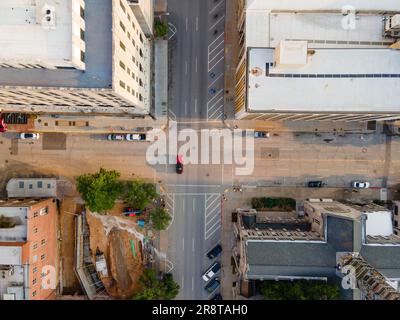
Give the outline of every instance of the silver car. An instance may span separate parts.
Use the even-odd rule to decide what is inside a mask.
[[[212,266],[209,267],[205,273],[204,273],[202,277],[204,281],[208,282],[211,279],[220,271],[221,267],[220,263],[219,262],[215,262]]]
[[[20,139],[27,140],[38,140],[40,137],[39,133],[20,133]]]

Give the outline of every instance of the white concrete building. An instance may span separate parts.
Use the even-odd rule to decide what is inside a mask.
[[[400,118],[400,101],[396,94],[400,87],[400,51],[395,49],[396,44],[400,37],[400,26],[395,25],[397,14],[400,14],[400,2],[393,0],[376,1],[368,0],[345,1],[323,2],[312,0],[287,1],[267,0],[241,0],[239,8],[238,28],[240,35],[240,59],[236,75],[236,93],[235,110],[237,119],[278,120],[331,120],[358,121],[379,120]]]
[[[126,0],[5,0],[0,2],[0,44],[2,48],[0,55],[0,106],[3,110],[37,112],[61,112],[126,113],[143,116],[150,112],[150,57],[151,53],[150,42],[146,37],[137,18]]]
[[[149,37],[153,35],[154,8],[154,0],[128,0],[129,4],[137,19],[145,35]]]

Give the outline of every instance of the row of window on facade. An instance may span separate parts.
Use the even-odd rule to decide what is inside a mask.
[[[37,184],[37,188],[43,188],[43,181],[37,181],[36,186]],[[25,187],[25,183],[24,181],[20,181],[19,184],[19,188],[23,189]],[[29,183],[29,189],[33,189],[33,184],[31,183]],[[50,189],[51,188],[51,184],[49,182],[47,185],[47,189]]]
[[[128,19],[128,21],[132,22],[132,24],[133,30],[137,30],[136,31],[139,36],[139,38],[142,44],[144,42],[143,39],[142,33],[137,29],[136,28],[135,24],[131,19],[131,17],[129,13],[127,13],[127,11],[124,5],[121,0],[120,0],[120,4],[121,8],[126,15]],[[125,32],[125,28],[123,28],[124,30]]]

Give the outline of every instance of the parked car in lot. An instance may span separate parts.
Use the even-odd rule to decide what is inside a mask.
[[[143,210],[136,209],[127,207],[125,208],[124,209],[122,213],[125,216],[137,216],[142,214],[143,212]]]
[[[254,131],[254,137],[257,138],[268,138],[270,137],[270,133],[265,131]]]
[[[130,134],[126,134],[125,136],[125,139],[128,141],[146,141],[146,134],[143,134],[134,133]]]
[[[308,187],[311,188],[320,188],[324,186],[324,183],[321,181],[309,181],[308,183]]]
[[[352,185],[353,188],[360,189],[366,189],[370,187],[370,183],[368,182],[353,181],[351,185]]]
[[[207,253],[207,257],[210,259],[213,259],[217,257],[221,254],[222,250],[222,248],[220,244],[217,245]]]
[[[40,137],[39,133],[20,133],[20,139],[29,140],[38,140]]]
[[[203,275],[202,277],[204,281],[208,282],[210,280],[221,270],[221,266],[219,262],[215,262],[212,266],[211,265]]]
[[[107,136],[107,140],[112,141],[124,141],[125,139],[124,135],[122,134],[110,134]]]
[[[183,172],[183,156],[181,155],[177,155],[176,172],[178,174],[182,174]]]
[[[218,278],[216,278],[214,279],[207,284],[204,289],[209,293],[211,293],[215,291],[220,285],[220,282]]]

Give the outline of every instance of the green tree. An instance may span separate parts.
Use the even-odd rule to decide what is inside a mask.
[[[172,274],[165,274],[161,280],[157,279],[156,271],[152,269],[145,269],[142,275],[139,280],[141,285],[141,291],[132,298],[138,300],[170,300],[174,299],[179,292],[180,287],[173,279]]]
[[[77,189],[89,208],[93,212],[102,213],[113,208],[116,200],[123,192],[123,184],[119,181],[120,173],[114,170],[109,171],[105,169],[101,168],[99,172],[94,174],[88,174],[82,175],[77,178]]]
[[[165,230],[168,226],[171,220],[171,216],[169,214],[164,208],[158,207],[157,206],[150,214],[150,220],[152,221],[153,225],[156,230]]]
[[[261,286],[261,293],[266,300],[336,300],[340,299],[340,289],[338,285],[328,284],[318,281],[296,280],[294,281],[264,281]]]
[[[161,22],[160,20],[156,19],[154,22],[154,31],[156,39],[158,37],[162,38],[166,36],[168,32],[168,26],[166,22]]]
[[[136,209],[143,210],[148,206],[150,202],[156,198],[157,196],[156,190],[154,184],[148,183],[143,182],[145,181],[139,180],[135,180],[127,183],[127,192],[124,200],[127,204],[127,205]]]

